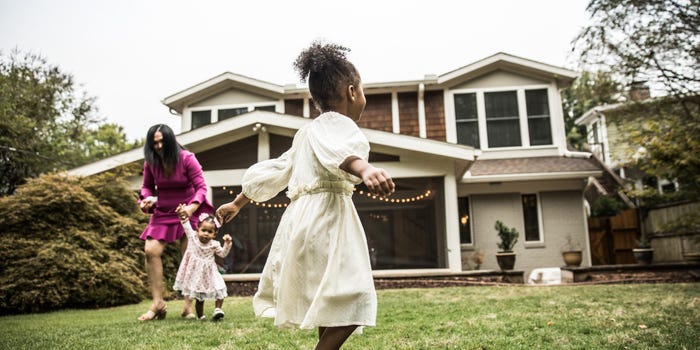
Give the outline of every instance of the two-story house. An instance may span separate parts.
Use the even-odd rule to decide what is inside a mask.
[[[515,268],[527,272],[533,268],[562,266],[561,247],[569,235],[583,247],[589,246],[583,192],[589,178],[599,176],[602,170],[588,153],[567,151],[560,89],[569,86],[577,75],[573,71],[503,53],[499,53],[441,75],[428,75],[419,80],[363,84],[368,104],[359,124],[371,145],[370,162],[389,171],[397,185],[396,194],[386,199],[371,197],[363,186],[357,186],[353,198],[366,231],[373,267],[385,274],[394,271],[422,273],[457,272],[469,266],[468,259],[476,250],[484,253],[483,269],[498,269],[495,257],[498,239],[494,224],[498,219],[522,233],[515,249],[517,256]],[[290,145],[295,132],[318,115],[306,87],[279,85],[227,72],[168,96],[162,101],[172,112],[181,116],[181,130],[178,141],[196,154],[202,166],[212,202],[216,206],[231,200],[240,190],[240,182],[245,169],[256,162],[281,155]],[[230,232],[235,237],[234,252],[223,262],[228,273],[254,278],[261,270],[280,217],[289,200],[283,192],[270,201],[247,206],[222,232]],[[143,162],[142,150],[137,149],[72,170],[72,174],[91,175],[128,162]],[[133,176],[133,188],[140,187],[140,176]],[[586,253],[583,265],[590,265],[590,257]]]

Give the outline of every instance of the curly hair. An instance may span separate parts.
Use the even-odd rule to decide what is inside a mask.
[[[354,65],[346,59],[346,53],[351,51],[347,48],[338,44],[324,43],[320,41],[313,41],[309,48],[301,52],[295,61],[294,66],[303,82],[308,80],[309,88],[314,103],[321,112],[327,111],[333,109],[342,98],[344,89],[349,85],[359,85],[360,81],[360,77],[358,72]]]

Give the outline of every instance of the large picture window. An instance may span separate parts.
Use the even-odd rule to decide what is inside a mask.
[[[476,95],[476,93],[468,93],[464,94],[455,94],[454,98],[455,106],[455,113],[458,143],[471,146],[476,148],[480,148],[478,121]]]
[[[457,143],[471,146],[477,148],[495,148],[549,145],[553,144],[552,123],[547,87],[538,89],[519,89],[499,91],[456,91],[453,96],[456,135]],[[484,130],[486,136],[484,140]]]
[[[520,128],[517,95],[515,91],[505,91],[503,92],[492,92],[484,93],[485,112],[488,142],[489,147],[500,147],[521,146]]]
[[[439,219],[444,217],[443,178],[398,179],[396,191],[391,197],[383,199],[368,195],[364,185],[358,185],[352,197],[365,231],[372,269],[380,269],[440,268],[447,266],[444,254],[445,236],[444,223]],[[228,232],[233,238],[232,254],[218,261],[227,274],[260,273],[267,258],[271,243],[282,215],[289,201],[284,191],[269,201],[245,206],[234,220],[224,225],[219,231],[221,236]],[[240,186],[218,187],[212,189],[215,208],[230,201],[241,191]]]

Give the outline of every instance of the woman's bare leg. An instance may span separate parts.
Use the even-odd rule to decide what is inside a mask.
[[[145,243],[146,271],[148,276],[148,280],[152,296],[152,302],[151,311],[156,311],[164,308],[165,304],[163,297],[163,269],[161,256],[165,248],[165,243],[154,239],[147,239]]]
[[[357,327],[355,324],[350,326],[332,327],[326,327],[322,330],[323,327],[319,327],[319,331],[321,335],[318,343],[315,350],[338,350]]]

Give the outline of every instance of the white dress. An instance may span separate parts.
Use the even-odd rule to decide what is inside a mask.
[[[278,158],[260,162],[247,170],[242,181],[243,193],[252,200],[262,202],[273,197],[287,186],[291,202],[282,217],[271,247],[253,302],[254,312],[259,317],[274,317],[277,327],[295,327],[306,329],[352,325],[375,326],[377,303],[365,233],[351,198],[354,186],[362,180],[338,168],[346,158],[353,156],[368,160],[369,144],[365,136],[351,119],[339,113],[328,112],[322,114],[298,131],[289,150]]]
[[[223,248],[217,240],[211,240],[206,243],[202,243],[188,221],[182,224],[188,239],[188,244],[179,267],[173,289],[181,291],[183,296],[199,300],[217,300],[224,299],[227,295],[227,288],[224,280],[218,270],[215,260],[215,254],[223,258],[229,253],[232,244],[225,244]]]

